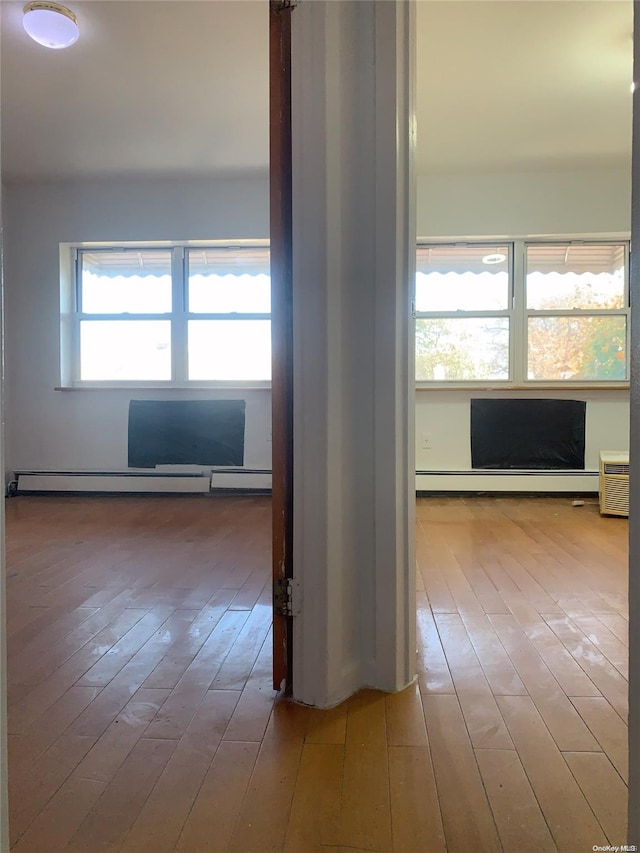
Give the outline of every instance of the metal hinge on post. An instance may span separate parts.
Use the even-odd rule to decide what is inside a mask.
[[[300,598],[299,596],[300,586],[299,582],[291,578],[277,578],[274,584],[274,611],[276,615],[285,616],[297,616],[300,612]]]

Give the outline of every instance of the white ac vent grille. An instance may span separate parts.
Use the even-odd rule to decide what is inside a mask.
[[[629,464],[604,463],[604,473],[614,475],[622,475],[629,476]]]
[[[601,452],[600,457],[600,512],[604,515],[610,515],[629,516],[629,464],[628,453],[618,452]]]

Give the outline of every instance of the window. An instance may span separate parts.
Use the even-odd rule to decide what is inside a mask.
[[[526,246],[527,380],[560,380],[581,381],[627,380],[627,320],[626,247],[622,244],[565,244],[531,244]]]
[[[415,293],[416,334],[416,378],[418,382],[448,384],[486,383],[506,385],[627,382],[628,378],[628,245],[623,242],[515,242],[507,244],[418,245]]]
[[[271,369],[271,344],[269,250],[266,246],[242,247],[173,247],[167,248],[84,248],[76,250],[75,269],[76,276],[73,347],[75,353],[73,383],[136,383],[171,384],[269,381]]]
[[[510,247],[495,245],[418,247],[415,302],[416,314],[416,380],[453,382],[509,380],[509,344],[511,320]]]

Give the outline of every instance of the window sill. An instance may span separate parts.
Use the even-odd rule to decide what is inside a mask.
[[[498,391],[503,393],[527,391],[621,391],[628,391],[630,387],[629,382],[623,383],[619,382],[603,383],[543,383],[514,384],[464,383],[438,383],[416,382],[416,391]]]
[[[267,381],[244,382],[240,381],[226,381],[213,383],[193,383],[181,385],[167,384],[112,383],[108,382],[100,383],[86,383],[74,385],[65,385],[55,386],[53,390],[62,392],[91,391],[105,391],[128,392],[151,391],[155,392],[162,391],[166,392],[215,391],[236,390],[240,391],[249,390],[271,390],[271,383]]]

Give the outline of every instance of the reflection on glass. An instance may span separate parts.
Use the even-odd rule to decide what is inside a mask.
[[[542,316],[530,317],[528,321],[528,379],[553,381],[570,380],[578,381],[623,380],[627,379],[626,354],[626,318],[622,316],[595,315],[591,316]]]
[[[269,380],[271,376],[271,325],[269,320],[193,320],[188,322],[188,380]]]
[[[421,318],[416,321],[416,379],[424,381],[464,381],[507,380],[509,376],[509,321],[507,317],[490,318]]]
[[[170,322],[137,320],[125,321],[82,321],[80,325],[80,378],[84,381],[94,381],[171,380],[171,369]]]

